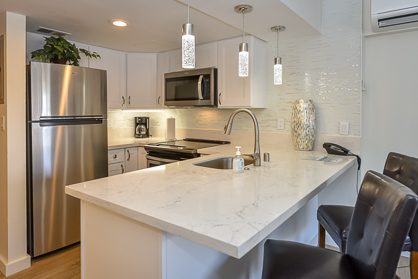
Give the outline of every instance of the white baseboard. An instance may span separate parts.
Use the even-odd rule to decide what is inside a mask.
[[[0,258],[0,272],[6,277],[7,277],[30,267],[31,265],[31,258],[28,254],[22,258],[10,263],[5,263],[7,262]]]

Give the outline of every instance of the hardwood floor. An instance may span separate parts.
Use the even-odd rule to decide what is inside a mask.
[[[80,244],[76,244],[71,246],[38,258],[32,260],[32,266],[29,268],[20,272],[7,277],[7,279],[54,279],[80,279]],[[0,274],[0,279],[6,278],[1,272]]]

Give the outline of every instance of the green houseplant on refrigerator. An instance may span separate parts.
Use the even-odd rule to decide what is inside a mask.
[[[45,38],[45,44],[42,49],[35,50],[31,54],[31,58],[45,62],[61,64],[67,64],[75,66],[79,66],[80,52],[84,54],[87,57],[96,59],[101,58],[99,54],[95,52],[91,52],[87,50],[83,49],[78,49],[75,44],[71,43],[61,36],[57,37],[52,36]]]

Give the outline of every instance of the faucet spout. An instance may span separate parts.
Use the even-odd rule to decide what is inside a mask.
[[[254,125],[254,134],[255,138],[254,145],[254,154],[251,155],[253,159],[253,162],[254,166],[261,166],[260,146],[259,141],[259,129],[258,122],[255,116],[250,110],[246,109],[236,109],[231,115],[224,129],[224,133],[228,135],[230,135],[232,128],[232,126],[235,115],[241,112],[244,112],[250,115],[253,121]]]

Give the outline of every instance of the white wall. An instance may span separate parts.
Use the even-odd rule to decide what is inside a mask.
[[[400,31],[393,33],[388,33],[364,38],[364,77],[366,84],[366,90],[363,95],[362,124],[362,144],[361,142],[363,165],[363,172],[370,169],[382,172],[388,153],[392,151],[418,157],[418,149],[416,145],[418,141],[418,80],[417,76],[418,70],[418,30],[406,32]],[[364,2],[364,19],[365,31],[369,30],[370,20],[370,0]]]
[[[21,15],[7,12],[0,15],[0,35],[4,35],[5,47],[5,65],[4,69],[5,79],[5,104],[0,105],[0,116],[6,117],[6,131],[0,131],[0,148],[1,152],[0,165],[0,265],[0,271],[7,276],[17,272],[30,266],[30,258],[26,252],[26,173],[25,120],[26,80],[25,57],[26,33],[26,17]]]

